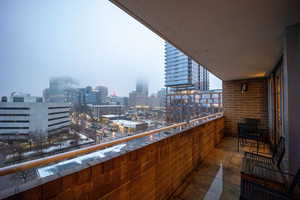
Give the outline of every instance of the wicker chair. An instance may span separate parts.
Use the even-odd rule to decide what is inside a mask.
[[[285,172],[279,171],[274,172],[274,173],[278,173],[284,176],[289,177],[293,177],[292,183],[289,186],[288,182],[284,182],[273,184],[275,183],[261,182],[257,182],[253,181],[250,179],[246,179],[242,181],[243,187],[242,187],[240,199],[249,200],[254,200],[252,199],[259,200],[293,200],[300,199],[300,198],[299,194],[295,194],[294,192],[296,185],[300,185],[300,169],[299,169],[296,175],[293,175]],[[259,166],[262,167],[264,166]]]

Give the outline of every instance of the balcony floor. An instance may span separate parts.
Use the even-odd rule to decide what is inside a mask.
[[[240,148],[240,152],[237,152],[237,143],[235,138],[229,137],[225,137],[219,145],[212,151],[208,155],[195,171],[193,171],[189,177],[185,181],[177,190],[174,194],[171,200],[202,200],[200,199],[211,200],[219,199],[230,200],[239,199],[240,191],[240,169],[243,155],[243,151],[250,151],[252,152],[256,150],[256,146],[245,146]],[[261,146],[259,151],[263,153],[269,152],[267,146],[259,145]]]

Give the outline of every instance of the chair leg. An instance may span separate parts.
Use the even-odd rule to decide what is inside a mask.
[[[239,137],[238,135],[238,138],[237,147],[239,153],[239,146],[240,144]]]

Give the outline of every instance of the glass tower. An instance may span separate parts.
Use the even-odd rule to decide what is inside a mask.
[[[179,50],[170,44],[166,42],[165,45],[165,86],[173,88],[186,88],[200,90],[209,90],[209,78],[207,69],[203,67]]]

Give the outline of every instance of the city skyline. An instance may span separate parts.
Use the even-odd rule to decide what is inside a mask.
[[[0,96],[9,96],[11,92],[23,92],[38,96],[42,95],[42,91],[48,86],[48,82],[51,77],[62,76],[69,76],[81,83],[79,87],[103,85],[109,87],[109,94],[115,93],[119,96],[126,96],[135,86],[136,79],[140,76],[146,77],[149,81],[149,94],[156,92],[162,88],[164,84],[164,41],[158,36],[139,23],[108,1],[91,1],[87,4],[79,1],[71,2],[51,1],[51,3],[37,3],[33,1],[21,2],[12,2],[6,1],[0,9],[0,22],[3,26],[0,39],[2,45],[0,49],[0,65],[3,70],[0,81]],[[212,87],[217,88],[221,84],[212,80]],[[54,16],[51,10],[55,10],[56,14]],[[85,16],[84,18],[78,16]]]

